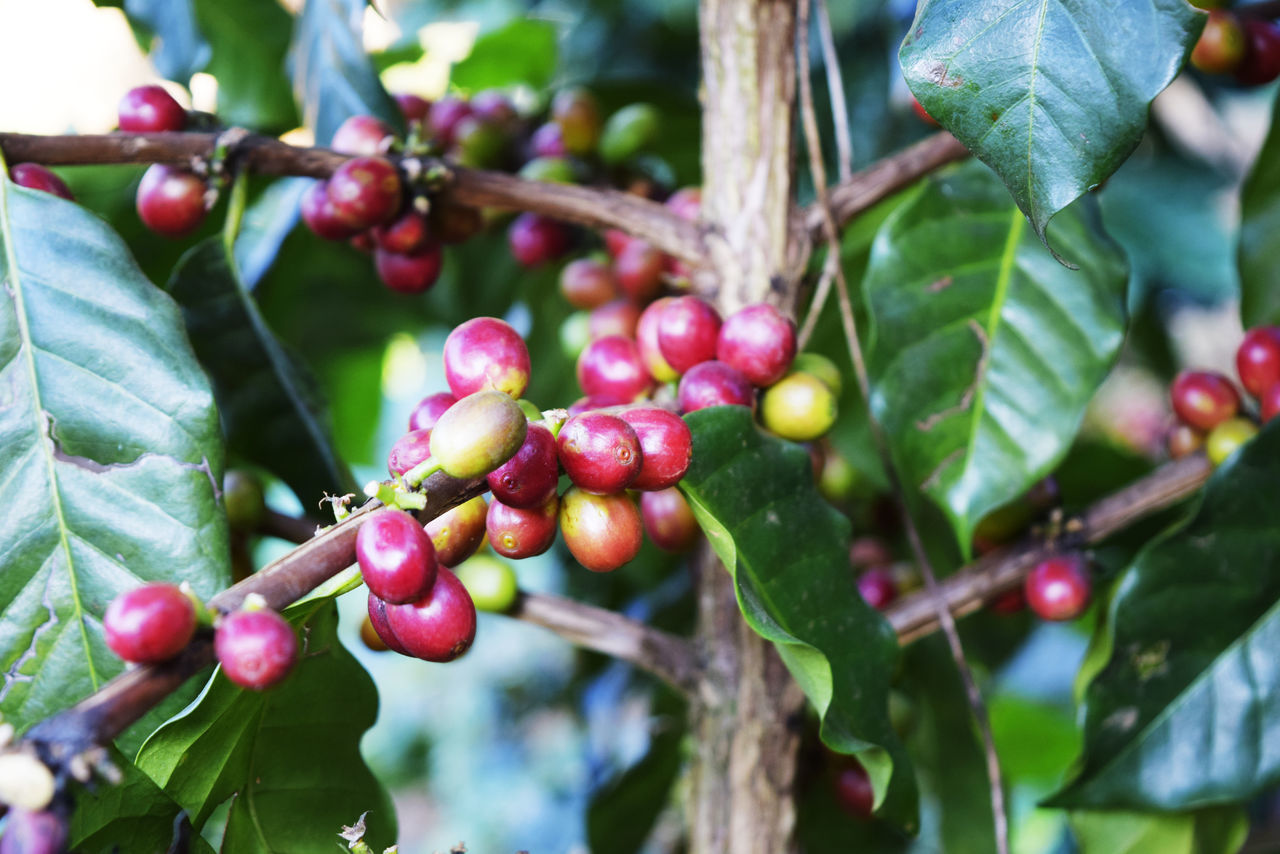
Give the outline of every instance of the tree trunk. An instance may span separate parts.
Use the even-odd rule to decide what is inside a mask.
[[[726,314],[745,304],[767,301],[793,313],[807,244],[794,230],[793,189],[793,106],[795,90],[795,6],[783,0],[703,0],[700,11],[703,86],[703,218],[708,227],[709,277],[703,292]],[[691,708],[691,729],[698,741],[690,772],[690,854],[783,854],[794,849],[795,810],[794,785],[804,697],[773,648],[747,626],[738,609],[730,576],[707,546],[697,560],[698,628],[696,642],[705,670]]]

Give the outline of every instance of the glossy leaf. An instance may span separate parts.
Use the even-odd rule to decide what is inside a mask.
[[[167,79],[186,81],[194,74],[204,68],[211,55],[210,46],[204,38],[197,24],[193,0],[94,0],[96,6],[122,8],[141,46],[147,50],[158,74]]]
[[[1249,830],[1248,816],[1242,807],[1228,806],[1183,813],[1148,813],[1117,811],[1081,811],[1071,813],[1070,822],[1080,854],[1147,854],[1154,851],[1163,854],[1235,854],[1244,842]]]
[[[274,264],[284,242],[299,219],[299,207],[302,197],[313,182],[311,178],[285,178],[272,182],[245,210],[240,231],[234,246],[235,261],[246,289],[253,290]]]
[[[308,0],[298,20],[290,56],[295,96],[302,106],[304,123],[313,130],[318,144],[327,145],[340,124],[353,114],[376,115],[396,128],[402,128],[401,117],[394,103],[383,87],[362,43],[363,19],[366,7],[366,0]]]
[[[1241,282],[1241,315],[1245,327],[1280,322],[1280,250],[1274,238],[1280,226],[1280,125],[1279,116],[1273,112],[1272,124],[1265,141],[1242,188],[1240,204],[1241,227],[1238,257]]]
[[[160,852],[179,850],[171,846],[184,838],[189,847],[180,849],[195,854],[212,854],[212,847],[185,821],[179,819],[181,807],[130,761],[117,753],[111,759],[124,775],[121,783],[100,786],[77,793],[70,834],[73,850],[87,854],[112,854],[119,851]]]
[[[820,497],[813,483],[810,459],[803,447],[760,432],[747,408],[729,406],[696,411],[686,417],[694,436],[693,462],[681,485],[714,549],[734,578],[739,605],[751,628],[773,643],[820,715],[822,740],[834,750],[857,754],[873,778],[882,815],[911,832],[917,827],[917,795],[910,765],[889,721],[886,697],[899,645],[892,629],[859,595],[848,567],[849,521]]]
[[[556,71],[557,58],[556,29],[549,21],[517,18],[501,28],[481,35],[476,41],[469,55],[450,70],[450,83],[471,93],[481,89],[522,84],[541,90],[550,84]]]
[[[371,679],[337,639],[337,608],[329,599],[319,598],[293,607],[285,614],[301,629],[303,645],[295,671],[281,684],[265,692],[246,691],[234,685],[218,669],[194,705],[155,732],[142,748],[137,764],[189,813],[195,826],[202,827],[217,806],[233,795],[222,850],[240,852],[327,852],[336,850],[336,835],[343,824],[352,824],[361,813],[368,811],[369,842],[377,851],[395,839],[395,815],[388,796],[360,757],[359,740],[377,717],[377,696]]]
[[[1280,423],[1272,422],[1212,475],[1191,518],[1143,550],[1118,581],[1107,612],[1106,632],[1089,655],[1096,673],[1085,692],[1085,746],[1075,777],[1051,802],[1068,807],[1178,810],[1239,801],[1280,782],[1280,758],[1272,748],[1280,734],[1280,712],[1273,700],[1280,675],[1274,650],[1280,641],[1280,532],[1274,524],[1274,508],[1280,500]]]
[[[984,515],[1019,496],[1054,467],[1068,449],[1091,397],[1113,362],[1123,337],[1125,268],[1117,250],[1095,229],[1088,208],[1074,209],[1055,223],[1054,238],[1080,262],[1080,270],[1069,270],[1050,258],[990,172],[974,163],[923,183],[914,199],[895,212],[878,234],[863,285],[871,316],[869,367],[873,409],[883,426],[903,481],[927,495],[948,517],[962,549],[968,550],[975,525]]]
[[[4,570],[0,575],[0,715],[20,730],[78,700],[123,669],[123,663],[105,646],[100,617],[116,594],[152,580],[187,581],[203,596],[223,587],[229,575],[226,520],[217,502],[224,454],[212,394],[188,342],[179,311],[170,298],[144,278],[123,243],[100,218],[78,206],[45,193],[22,189],[0,178],[0,478],[0,499],[7,513],[0,531]]]
[[[263,132],[282,132],[298,125],[298,116],[286,68],[286,59],[293,30],[293,19],[280,4],[255,0],[196,0],[195,9],[201,31],[214,48],[209,62],[203,70],[215,77],[218,83],[217,117],[226,124],[246,126]]]
[[[325,493],[344,494],[356,487],[351,473],[333,449],[326,408],[316,383],[304,366],[278,342],[249,295],[222,240],[213,237],[190,250],[176,267],[167,288],[182,306],[193,346],[213,380],[231,448],[280,477],[293,489],[305,507],[314,507]]]
[[[1043,241],[1050,218],[1115,171],[1139,142],[1146,125],[1149,103],[1181,69],[1205,18],[1183,0],[1143,0],[1104,4],[1075,0],[997,0],[976,6],[966,0],[927,0],[921,4],[898,55],[909,87],[926,110],[999,175]],[[1065,245],[1062,255],[1079,264]]]

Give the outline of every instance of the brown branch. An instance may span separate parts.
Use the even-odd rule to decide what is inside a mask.
[[[866,210],[925,175],[945,165],[969,157],[969,151],[949,133],[941,132],[929,137],[856,173],[849,179],[833,186],[829,193],[830,208],[837,225],[842,226]],[[818,202],[803,211],[805,227],[815,242],[823,238],[825,225],[822,204]]]
[[[1167,464],[1126,487],[1094,503],[1079,517],[1066,525],[1065,544],[1096,545],[1118,531],[1191,496],[1203,485],[1213,468],[1203,454],[1196,454]],[[940,582],[936,593],[950,613],[958,617],[974,612],[1003,593],[1022,584],[1027,572],[1040,560],[1058,550],[1041,538],[1029,538],[1021,542],[992,552]],[[904,645],[939,629],[935,600],[925,591],[898,601],[886,608],[885,615]]]
[[[703,239],[697,227],[656,203],[620,191],[532,181],[503,173],[471,169],[419,157],[425,165],[444,165],[449,175],[443,195],[465,206],[531,211],[594,228],[617,228],[642,238],[662,250],[696,266],[704,261]],[[0,149],[9,163],[35,162],[47,165],[71,165],[145,163],[185,165],[211,157],[219,139],[217,134],[183,133],[44,136],[0,132]],[[228,159],[259,175],[326,178],[349,157],[326,149],[293,146],[270,137],[249,134],[235,143]]]

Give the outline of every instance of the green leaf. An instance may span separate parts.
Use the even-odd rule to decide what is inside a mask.
[[[198,700],[185,712],[156,731],[142,748],[137,764],[189,813],[195,826],[202,827],[217,806],[233,795],[222,850],[239,852],[335,852],[338,831],[368,810],[369,842],[376,851],[395,840],[395,816],[389,797],[360,757],[359,740],[377,717],[377,694],[371,679],[337,639],[337,608],[331,600],[323,597],[293,607],[285,614],[300,628],[304,646],[295,672],[277,687],[261,693],[239,689],[217,670]]]
[[[1238,256],[1241,285],[1241,315],[1245,327],[1280,322],[1280,250],[1274,238],[1280,226],[1280,120],[1280,113],[1273,110],[1272,125],[1241,191],[1241,226]]]
[[[920,489],[946,513],[962,549],[968,551],[974,527],[983,516],[1019,496],[1057,464],[1069,447],[1089,401],[1115,357],[1123,338],[1125,269],[1118,252],[1093,225],[1088,207],[1074,208],[1055,223],[1054,236],[1082,265],[1072,271],[1055,262],[1027,229],[1026,222],[985,168],[971,164],[924,182],[913,199],[895,212],[878,234],[864,282],[871,317],[869,367],[873,409],[885,430],[895,462],[907,486]]]
[[[355,114],[374,115],[399,130],[403,130],[402,118],[394,102],[384,89],[363,46],[362,27],[366,0],[307,0],[297,23],[290,55],[295,95],[302,107],[305,124],[314,130],[317,144],[327,145],[342,121]]]
[[[333,450],[327,413],[317,383],[301,363],[279,343],[259,313],[221,239],[211,238],[191,249],[176,267],[167,288],[182,306],[191,340],[196,352],[213,379],[231,448],[280,477],[291,487],[305,507],[314,507],[324,493],[341,494],[355,490],[353,475]]]
[[[881,815],[912,832],[917,826],[917,792],[909,763],[888,717],[888,687],[898,652],[897,638],[891,627],[860,597],[848,568],[849,521],[816,493],[808,453],[799,445],[762,433],[746,407],[713,407],[685,416],[693,433],[693,462],[681,486],[717,554],[733,575],[740,608],[749,625],[774,644],[821,717],[822,741],[839,752],[857,754],[873,780]]]
[[[70,834],[73,850],[89,854],[129,851],[145,854],[166,854],[171,848],[176,834],[184,834],[190,847],[182,849],[193,854],[212,854],[212,847],[185,822],[185,827],[177,823],[182,808],[129,760],[115,752],[111,760],[123,773],[121,783],[100,786],[77,793]]]
[[[186,82],[194,74],[204,68],[210,57],[210,48],[197,24],[192,0],[94,0],[96,6],[122,8],[139,43],[148,52],[158,74],[163,78]]]
[[[218,83],[217,115],[224,123],[244,126],[267,132],[282,132],[298,125],[298,115],[285,66],[293,28],[293,18],[279,4],[257,0],[195,0],[195,11],[200,28],[213,47],[211,57],[204,70],[214,76]]]
[[[1183,0],[1140,0],[1105,4],[1068,0],[996,0],[976,6],[967,0],[924,0],[898,54],[908,86],[926,110],[999,175],[1044,242],[1049,219],[1115,171],[1137,145],[1146,126],[1149,103],[1180,71],[1205,17]]]
[[[275,262],[285,240],[298,221],[301,198],[314,181],[306,178],[287,178],[274,181],[245,209],[240,231],[235,241],[234,254],[241,279],[249,290],[253,290]]]
[[[537,90],[545,89],[551,83],[557,68],[557,30],[548,20],[516,19],[501,28],[485,33],[477,38],[470,54],[454,66],[450,73],[450,83],[466,92],[473,92],[483,89],[525,84]]]
[[[124,667],[105,645],[100,618],[113,597],[146,581],[189,581],[199,594],[208,595],[225,585],[230,573],[226,523],[217,498],[224,459],[212,393],[188,342],[179,311],[170,298],[145,279],[119,237],[99,218],[73,203],[0,180],[0,486],[7,521],[0,528],[0,554],[5,556],[0,581],[0,715],[20,730],[83,698]]]
[[[1248,816],[1242,807],[1228,806],[1183,813],[1150,813],[1115,811],[1075,811],[1070,814],[1071,827],[1081,854],[1147,854],[1154,851],[1163,854],[1235,854],[1244,842],[1249,830]]]
[[[1273,652],[1280,639],[1280,530],[1275,526],[1274,509],[1280,501],[1280,423],[1272,422],[1212,475],[1191,518],[1145,548],[1118,581],[1107,614],[1108,633],[1089,655],[1106,662],[1085,690],[1085,746],[1075,778],[1050,801],[1057,806],[1117,809],[1186,809],[1239,801],[1280,782],[1280,757],[1270,748],[1280,727],[1280,710],[1273,701],[1280,665]]]

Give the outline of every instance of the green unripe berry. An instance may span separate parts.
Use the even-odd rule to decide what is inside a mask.
[[[802,371],[790,374],[766,390],[761,398],[760,411],[761,421],[765,428],[779,436],[795,441],[809,441],[824,435],[835,422],[837,412],[835,392],[814,375]]]
[[[618,164],[639,154],[656,140],[660,126],[660,114],[652,104],[636,103],[624,107],[613,114],[605,124],[599,142],[599,154],[606,164]]]
[[[498,613],[507,612],[514,604],[518,594],[516,574],[509,563],[489,555],[479,555],[466,560],[454,572],[470,594],[477,610]]]
[[[506,393],[494,390],[483,390],[464,397],[448,409],[433,428],[430,441],[431,458],[450,476],[461,479],[481,477],[496,469],[512,457],[523,443],[527,430],[527,419],[517,402]]]
[[[1206,439],[1205,446],[1207,456],[1215,466],[1223,462],[1243,444],[1253,437],[1258,431],[1258,426],[1246,418],[1231,418],[1214,427]]]
[[[572,163],[566,158],[560,157],[544,156],[531,159],[522,166],[518,173],[520,177],[530,180],[561,184],[576,184],[576,176]]]
[[[842,376],[838,367],[832,360],[825,356],[817,353],[806,352],[797,354],[790,368],[791,373],[802,372],[811,374],[827,385],[838,399],[842,390]]]
[[[232,469],[227,472],[224,479],[223,496],[229,525],[233,530],[247,532],[255,530],[261,522],[266,512],[266,508],[262,483],[255,476],[245,471]]]

